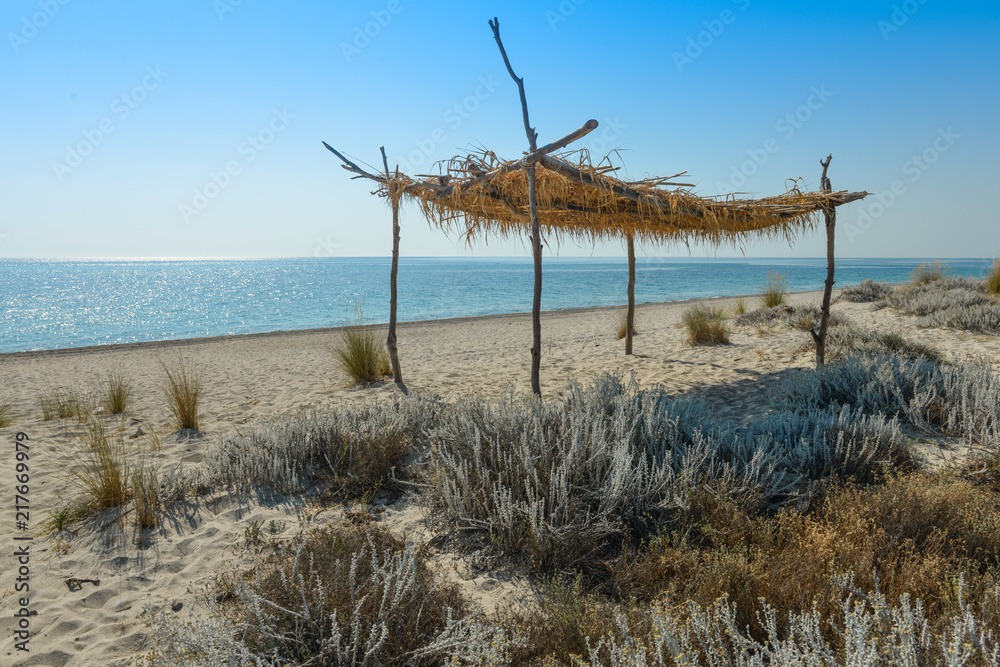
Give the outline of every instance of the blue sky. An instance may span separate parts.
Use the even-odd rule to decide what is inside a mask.
[[[666,3],[587,0],[475,3],[384,0],[351,2],[224,0],[157,1],[6,0],[0,8],[3,143],[0,254],[7,257],[160,256],[386,256],[391,248],[390,215],[366,182],[352,181],[319,142],[327,141],[357,159],[377,166],[383,144],[392,163],[417,173],[470,147],[487,146],[505,158],[517,157],[526,146],[516,87],[507,75],[486,21],[496,15],[515,69],[525,82],[532,122],[544,144],[594,118],[602,125],[579,144],[596,155],[616,150],[632,179],[688,170],[699,194],[784,192],[788,178],[801,178],[809,189],[818,187],[820,158],[834,154],[830,175],[835,188],[879,193],[839,211],[838,255],[861,257],[980,257],[1000,254],[1000,225],[994,203],[1000,138],[995,125],[1000,94],[1000,13],[995,2],[924,0],[817,3],[747,0]],[[526,244],[517,240],[471,249],[429,228],[413,207],[403,209],[403,255],[526,255]],[[741,250],[749,256],[818,256],[824,253],[822,234],[813,233],[794,244],[752,244]],[[563,243],[559,255],[621,255],[620,244],[585,246]],[[688,255],[687,248],[650,247],[641,255]],[[695,257],[717,252],[694,246]],[[723,247],[719,256],[742,252]]]

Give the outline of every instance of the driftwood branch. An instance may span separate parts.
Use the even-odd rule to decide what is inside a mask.
[[[540,368],[541,334],[540,312],[542,289],[542,269],[541,242],[537,203],[535,161],[523,167],[526,175],[528,187],[528,199],[534,269],[534,282],[532,316],[533,341],[531,351],[531,381],[533,394],[540,395]],[[500,36],[498,18],[494,17],[489,23],[509,74],[518,86],[525,130],[529,145],[529,155],[537,151],[537,132],[530,125],[529,116],[523,80],[516,75],[511,65]]]
[[[498,17],[494,17],[489,23],[505,64],[507,70],[510,76],[518,86],[523,116],[524,126],[529,143],[530,151],[536,151],[537,133],[530,125],[523,79],[518,77],[514,72],[500,37]]]
[[[827,273],[822,304],[819,331],[809,330],[816,345],[816,355],[817,367],[823,366],[825,362],[825,347],[830,316],[830,310],[832,291],[835,280],[835,253],[834,249],[835,237],[836,211],[835,205],[828,202],[822,207],[827,235]],[[825,160],[821,160],[822,172],[820,183],[820,191],[828,194],[832,192],[832,184],[827,175],[828,168],[832,160],[832,153]]]
[[[393,374],[394,382],[406,393],[406,387],[402,377],[401,368],[398,356],[396,327],[397,315],[397,283],[399,256],[400,230],[399,219],[399,198],[394,193],[390,193],[390,198],[392,209],[393,244],[390,277],[390,309],[388,333],[386,342]],[[392,179],[384,146],[380,147],[383,163],[386,181]],[[398,165],[396,170],[398,178]]]

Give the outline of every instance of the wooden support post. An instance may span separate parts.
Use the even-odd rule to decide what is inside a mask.
[[[626,319],[626,344],[625,355],[632,355],[633,351],[633,340],[634,320],[635,298],[634,294],[635,286],[635,260],[634,235],[630,232],[627,236],[628,254],[628,284],[627,288],[628,298],[628,303]]]
[[[391,363],[394,381],[405,393],[406,387],[402,377],[401,368],[398,356],[396,330],[397,308],[397,283],[400,235],[399,214],[399,196],[393,190],[394,186],[390,185],[389,196],[392,208],[393,240],[392,259],[390,277],[390,304],[389,327],[387,339],[387,346]],[[380,147],[387,181],[391,178],[384,147]]]
[[[816,355],[817,369],[825,364],[825,347],[830,315],[830,308],[832,291],[835,280],[835,254],[834,247],[835,239],[836,207],[831,203],[826,203],[823,208],[827,238],[827,273],[822,304],[819,332],[811,331],[816,347]],[[832,159],[832,153],[825,161],[821,160],[820,163],[823,168],[820,186],[821,192],[828,193],[832,192],[831,182],[827,175],[827,171]]]
[[[542,267],[541,244],[536,192],[536,176],[534,163],[524,166],[528,184],[529,212],[531,227],[531,236],[534,265],[534,288],[532,314],[532,323],[533,341],[531,351],[531,383],[533,393],[540,396],[540,368],[541,334],[540,312],[542,288]],[[509,74],[518,86],[525,130],[529,144],[529,153],[534,153],[537,149],[537,133],[530,124],[523,79],[515,75],[501,40],[498,20],[495,16],[489,23]]]

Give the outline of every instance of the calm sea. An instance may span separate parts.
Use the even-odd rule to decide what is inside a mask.
[[[354,318],[354,304],[361,302],[366,319],[376,322],[388,321],[389,258],[295,258],[291,259],[131,260],[0,260],[0,352],[6,352],[339,326]],[[399,273],[399,319],[405,321],[530,311],[532,295],[532,263],[529,257],[511,258],[401,258]],[[636,301],[640,303],[755,293],[766,281],[769,270],[785,273],[790,291],[821,289],[825,276],[825,259],[637,259]],[[627,263],[621,258],[545,258],[542,309],[620,305],[626,302]],[[866,278],[902,282],[923,259],[838,259],[837,286],[853,285]],[[984,276],[991,259],[964,259],[945,262],[956,274]]]

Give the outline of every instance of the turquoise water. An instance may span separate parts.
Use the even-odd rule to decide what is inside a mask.
[[[0,352],[6,352],[339,326],[353,316],[354,302],[362,302],[366,316],[377,322],[388,321],[389,258],[296,258],[290,259],[138,260],[0,260]],[[533,273],[530,257],[513,258],[401,258],[399,273],[399,319],[405,321],[530,311]],[[825,259],[650,258],[637,260],[636,300],[640,303],[755,293],[766,282],[768,270],[785,273],[791,291],[823,289]],[[620,305],[626,302],[627,264],[623,258],[545,258],[542,309]],[[837,286],[847,286],[867,278],[900,282],[924,259],[837,259]],[[956,274],[982,276],[992,262],[988,258],[946,261]]]

